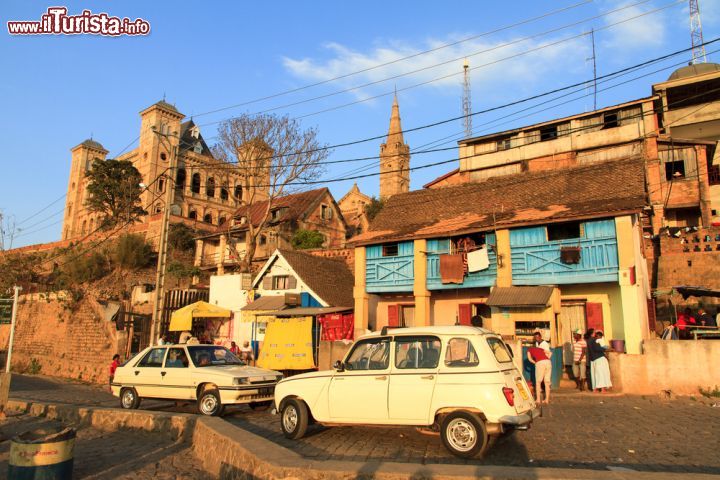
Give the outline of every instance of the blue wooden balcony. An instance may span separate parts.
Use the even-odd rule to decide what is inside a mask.
[[[366,291],[370,293],[391,292],[412,292],[414,280],[414,254],[412,241],[397,243],[397,255],[387,255],[387,248],[384,253],[383,245],[375,245],[366,247]]]
[[[493,248],[488,250],[489,264],[489,269],[476,272],[470,272],[466,275],[462,284],[443,284],[440,275],[440,262],[439,258],[441,254],[446,254],[450,252],[450,239],[432,239],[427,241],[427,286],[428,290],[443,290],[463,288],[488,287],[495,285],[497,270],[496,252]],[[496,243],[495,234],[486,234],[486,242],[493,247]]]
[[[582,233],[580,238],[554,241],[547,241],[546,226],[510,230],[512,280],[515,285],[563,284],[609,282],[618,282],[618,253],[614,219],[595,221],[582,223]],[[561,261],[561,247],[580,247],[580,261],[576,264],[566,264]]]

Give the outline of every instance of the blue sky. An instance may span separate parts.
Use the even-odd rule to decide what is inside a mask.
[[[3,168],[0,210],[19,224],[13,247],[59,239],[64,199],[47,207],[66,192],[71,148],[92,135],[115,156],[139,134],[139,111],[164,97],[187,116],[245,102],[361,70],[430,49],[436,51],[286,95],[213,114],[193,117],[212,145],[216,122],[234,114],[269,110],[302,118],[304,125],[318,127],[322,142],[336,144],[383,134],[387,130],[394,87],[398,89],[403,128],[412,128],[461,114],[462,75],[462,56],[470,58],[473,111],[485,109],[592,77],[590,29],[595,29],[597,67],[599,75],[690,46],[687,1],[636,0],[465,2],[448,0],[404,2],[145,2],[72,2],[65,4],[73,15],[83,9],[148,20],[152,29],[150,36],[109,38],[94,36],[9,36],[4,23],[9,20],[37,20],[51,4],[28,1],[5,1],[0,9],[3,31],[0,35],[0,128],[4,133],[0,161]],[[527,110],[508,116],[534,103],[475,116],[472,124],[479,135],[592,109],[592,98],[587,96],[543,111]],[[649,95],[651,83],[666,79],[673,68],[598,93],[598,108]],[[442,139],[432,147],[451,147],[462,137],[462,124],[458,121],[406,134],[411,150]],[[720,0],[700,0],[705,41],[720,35]],[[377,164],[367,161],[329,166],[323,180],[378,172]],[[333,150],[330,160],[378,155],[380,141],[376,140]],[[458,166],[452,163],[411,172],[412,189]],[[457,151],[413,155],[410,167],[457,158]],[[690,59],[687,54],[609,83],[606,86]],[[378,194],[378,176],[357,180],[363,193]],[[353,180],[327,184],[338,200],[352,186]],[[313,98],[373,82],[378,83],[321,99]],[[546,14],[544,18],[508,28],[502,28]],[[27,218],[45,207],[49,208],[33,218]],[[720,52],[709,57],[720,61]]]

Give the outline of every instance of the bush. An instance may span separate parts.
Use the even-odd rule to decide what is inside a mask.
[[[312,230],[298,230],[291,239],[292,247],[298,250],[321,248],[325,240],[323,234],[318,231]]]
[[[190,251],[194,251],[195,245],[195,237],[199,234],[196,231],[184,224],[179,223],[170,225],[170,228],[168,234],[168,244],[172,249],[185,252]]]
[[[200,275],[201,271],[198,267],[188,265],[178,261],[173,261],[168,264],[167,269],[167,274],[174,277],[178,279],[187,278],[194,277],[192,276]]]
[[[110,262],[105,252],[95,251],[86,255],[74,258],[63,265],[64,285],[71,285],[98,280],[108,274],[110,270]]]
[[[152,246],[148,243],[142,235],[129,234],[125,234],[116,241],[113,258],[116,263],[123,268],[132,269],[138,269],[148,267],[152,263],[154,255]]]
[[[28,366],[28,373],[32,375],[35,375],[40,373],[42,367],[40,363],[36,358],[32,358],[30,363]]]
[[[371,201],[365,207],[365,212],[367,217],[369,221],[372,221],[383,208],[384,206],[384,200],[375,198],[377,197],[372,197]]]

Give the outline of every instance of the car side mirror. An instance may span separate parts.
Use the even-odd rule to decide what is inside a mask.
[[[340,360],[336,360],[333,365],[333,367],[336,371],[341,372],[342,372],[345,370],[343,362]]]

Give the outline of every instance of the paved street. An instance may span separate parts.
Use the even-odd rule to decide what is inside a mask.
[[[577,467],[594,469],[623,468],[638,470],[720,474],[720,409],[690,398],[664,400],[654,397],[628,397],[581,394],[559,393],[530,431],[518,433],[495,446],[484,459],[465,461],[450,455],[444,448],[439,437],[420,434],[411,428],[349,427],[322,428],[312,427],[307,437],[299,441],[288,441],[281,435],[278,417],[266,412],[255,412],[243,407],[229,410],[224,420],[314,459],[357,460],[386,460],[417,463],[461,463],[543,467]],[[52,378],[17,376],[13,377],[12,397],[57,402],[115,406],[118,401],[98,387],[78,384],[66,384]],[[143,402],[144,407],[158,410],[192,412],[195,405],[179,407],[166,402]]]
[[[187,444],[176,442],[162,432],[128,431],[107,432],[92,428],[80,428],[77,433],[74,455],[73,477],[77,479],[102,479],[106,478],[129,479],[146,479],[151,478],[167,480],[176,479],[208,479],[212,478],[204,472]],[[18,433],[44,427],[61,426],[59,422],[25,415],[10,417],[0,425],[0,478],[7,474],[11,438]]]

